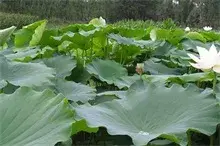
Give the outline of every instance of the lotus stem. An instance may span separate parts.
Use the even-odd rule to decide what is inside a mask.
[[[216,90],[217,78],[217,74],[214,72],[213,87],[213,92],[215,95]]]
[[[142,74],[140,74],[140,80],[144,80],[142,78]]]
[[[93,39],[92,37],[91,41],[90,54],[90,61],[92,61],[93,55]]]
[[[187,135],[188,145],[186,146],[192,146],[191,134],[190,131],[187,131]]]
[[[217,142],[218,140],[218,145],[220,145],[220,124],[218,124],[217,127],[217,131],[218,137]]]
[[[107,40],[105,48],[105,59],[108,59],[109,57],[108,49],[109,43],[108,37]]]
[[[213,86],[213,94],[215,95],[216,94],[216,90],[217,78],[217,73],[214,72]],[[210,138],[210,146],[214,146],[214,136],[213,134]],[[220,128],[217,124],[218,141],[220,141]]]
[[[214,135],[211,135],[210,138],[210,146],[214,146]]]

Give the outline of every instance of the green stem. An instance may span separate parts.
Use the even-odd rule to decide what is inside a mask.
[[[190,131],[187,131],[187,134],[188,146],[192,146],[191,134]]]
[[[216,90],[217,78],[217,73],[214,72],[213,86],[213,94],[215,95],[216,94]],[[210,138],[210,146],[214,146],[214,140],[215,142],[214,136],[213,134]],[[217,131],[218,134],[220,133],[220,129],[217,125],[217,129],[218,133]],[[219,139],[220,137],[219,135],[218,135]]]
[[[93,37],[91,41],[90,54],[90,61],[92,61],[93,53]]]
[[[213,87],[213,92],[215,95],[216,90],[217,78],[217,74],[214,72]]]
[[[82,55],[83,67],[85,67],[85,50],[83,50]]]
[[[77,64],[80,64],[80,58],[78,49],[76,49],[76,52]]]
[[[217,138],[218,143],[216,144],[220,145],[220,124],[218,125],[217,126],[218,140]]]
[[[120,64],[122,64],[123,58],[123,50],[121,53],[120,60]]]
[[[211,135],[210,138],[210,146],[214,146],[214,135]]]
[[[105,59],[108,59],[109,58],[108,54],[109,56],[108,51],[108,45],[109,47],[108,37],[107,39],[106,46],[103,48],[105,48],[104,52],[105,50]]]
[[[140,74],[140,80],[144,80],[142,78],[142,74]]]

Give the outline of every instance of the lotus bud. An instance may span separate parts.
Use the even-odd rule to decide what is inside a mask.
[[[101,25],[104,26],[106,26],[106,20],[104,19],[100,16],[99,20]]]
[[[212,30],[212,27],[208,26],[206,26],[202,28],[206,31],[208,31]]]
[[[144,63],[137,63],[136,70],[136,72],[140,75],[142,75],[144,71]]]
[[[185,31],[190,31],[190,29],[191,28],[187,27],[186,26]]]

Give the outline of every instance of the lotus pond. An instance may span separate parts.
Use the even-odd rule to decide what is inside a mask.
[[[0,146],[55,146],[90,145],[152,145],[157,146],[174,145],[188,146],[199,145],[220,145],[220,106],[220,52],[220,33],[213,30],[194,30],[178,28],[172,29],[165,29],[154,27],[143,29],[136,29],[112,26],[106,24],[103,18],[95,18],[87,24],[74,24],[58,29],[46,29],[47,20],[39,21],[19,29],[14,26],[0,30]]]

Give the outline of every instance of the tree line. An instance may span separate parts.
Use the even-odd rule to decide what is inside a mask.
[[[91,20],[93,18],[101,16],[105,18],[108,22],[112,23],[123,19],[144,20],[152,20],[159,21],[164,20],[168,18],[172,18],[176,22],[182,25],[193,26],[199,26],[210,25],[214,27],[220,27],[220,0],[0,0],[0,11],[8,12],[13,13],[21,13],[39,16],[39,17],[44,18],[60,18],[60,19],[78,22],[83,22]]]

